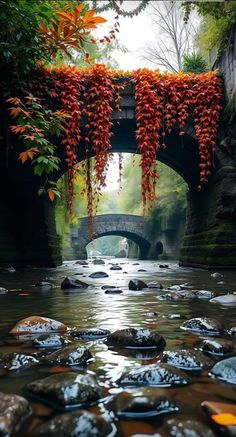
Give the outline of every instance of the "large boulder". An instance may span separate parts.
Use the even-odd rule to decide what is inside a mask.
[[[132,419],[150,417],[167,413],[171,412],[178,411],[178,408],[170,397],[164,391],[151,387],[153,388],[145,388],[126,391],[121,392],[115,395],[107,402],[106,407],[113,412],[120,418],[134,418]]]
[[[38,437],[106,437],[114,435],[114,426],[104,418],[100,416],[100,417],[87,411],[79,410],[81,411],[77,411],[59,415],[48,421],[42,425],[33,432],[33,436]]]
[[[201,318],[193,318],[186,321],[182,324],[181,328],[185,330],[189,330],[189,331],[210,335],[219,335],[222,330],[222,327],[219,321],[215,319],[207,318],[203,317]]]
[[[50,376],[42,379],[31,382],[27,384],[27,390],[33,395],[39,398],[43,401],[60,409],[87,405],[96,402],[101,396],[100,390],[97,381],[92,375],[73,372],[69,372]]]
[[[166,343],[162,335],[161,335],[156,331],[150,331],[149,329],[135,328],[128,328],[126,329],[118,330],[108,335],[106,342],[108,346],[117,347],[130,348],[128,347],[137,348],[152,348],[163,349]]]
[[[129,370],[121,375],[117,382],[122,385],[131,386],[150,386],[163,387],[183,385],[190,383],[190,378],[180,370],[168,364],[159,363],[161,364],[147,365],[143,366]]]
[[[105,261],[99,258],[97,258],[92,261],[94,265],[104,265],[105,263]]]
[[[211,370],[211,375],[219,379],[223,380],[232,384],[236,384],[236,357],[232,357],[225,359],[215,364]]]
[[[136,290],[141,290],[145,288],[148,288],[147,284],[143,281],[138,279],[132,279],[134,280],[130,280],[129,283],[128,288],[129,286],[129,290],[138,291]]]
[[[57,350],[46,357],[46,361],[54,365],[58,364],[71,366],[80,365],[86,365],[87,361],[91,359],[93,357],[92,356],[88,349],[87,349],[83,346],[67,346],[62,349],[58,350]]]
[[[69,289],[73,288],[80,289],[86,289],[88,286],[89,285],[82,281],[81,281],[76,278],[70,277],[66,277],[61,284],[61,288],[64,289]]]
[[[211,359],[205,356],[202,352],[195,350],[181,350],[177,351],[164,351],[160,360],[162,362],[170,364],[178,368],[185,370],[200,371],[211,367],[215,364]]]
[[[32,410],[28,401],[24,398],[15,394],[7,394],[0,392],[0,436],[5,437],[9,437],[18,433],[21,429],[23,424],[29,419],[32,414]]]
[[[12,352],[14,353],[6,353],[0,354],[0,368],[3,368],[7,370],[18,370],[35,365],[39,362],[37,359],[30,355],[28,355]]]
[[[14,326],[10,332],[12,334],[22,334],[26,333],[30,334],[37,333],[41,333],[62,331],[66,331],[69,329],[67,326],[60,322],[46,317],[40,316],[31,316],[21,320]]]

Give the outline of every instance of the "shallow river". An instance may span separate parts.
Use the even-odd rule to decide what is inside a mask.
[[[0,272],[0,286],[8,289],[9,293],[0,295],[1,314],[0,321],[0,353],[6,352],[43,353],[26,342],[9,335],[9,331],[17,321],[31,315],[46,316],[60,321],[72,328],[81,329],[97,327],[111,331],[131,327],[140,327],[158,331],[166,340],[165,350],[191,349],[198,348],[203,339],[201,335],[191,333],[180,328],[181,324],[187,319],[195,317],[209,317],[218,319],[222,323],[224,330],[220,338],[232,339],[226,331],[236,325],[235,308],[231,306],[225,307],[200,299],[173,301],[158,300],[159,294],[164,294],[168,291],[132,291],[127,288],[131,278],[139,278],[146,282],[157,281],[166,289],[173,284],[191,283],[194,290],[208,290],[217,295],[236,292],[236,272],[222,272],[223,278],[211,278],[211,272],[198,269],[180,268],[177,263],[168,262],[169,268],[159,268],[159,263],[152,261],[141,261],[131,260],[106,260],[105,266],[93,265],[91,261],[86,267],[68,261],[56,269],[39,269],[33,268],[18,271],[14,273]],[[144,419],[114,420],[117,431],[115,435],[127,437],[137,434],[151,435],[157,432],[164,436],[165,421],[172,418],[205,420],[201,410],[201,402],[206,400],[232,403],[236,401],[236,386],[210,377],[207,370],[199,374],[194,374],[190,385],[179,387],[168,387],[163,389],[175,400],[179,408],[178,412]],[[160,355],[159,351],[142,352],[130,349],[117,350],[108,348],[103,340],[89,341],[82,340],[79,342],[89,347],[94,359],[87,365],[87,370],[95,373],[105,397],[117,393],[120,389],[115,382],[124,370],[140,365],[155,363]],[[44,365],[38,365],[28,369],[6,372],[0,369],[0,392],[22,394],[27,398],[24,387],[29,382],[52,374],[53,369]],[[33,428],[52,417],[55,412],[49,407],[35,400],[32,403],[35,415],[20,435],[24,436],[33,435]],[[84,291],[63,291],[60,286],[64,276],[74,276],[90,284],[89,288]],[[106,284],[114,285],[123,290],[123,293],[118,295],[106,294],[101,287]],[[34,287],[34,284],[44,279],[55,285],[50,291]],[[89,274],[96,271],[106,271],[110,277],[98,279],[89,278]],[[98,414],[104,413],[103,402],[87,409]],[[119,263],[122,271],[110,271],[110,262]],[[173,313],[178,317],[172,319]],[[137,271],[144,268],[144,272]]]

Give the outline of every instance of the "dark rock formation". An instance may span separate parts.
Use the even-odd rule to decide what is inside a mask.
[[[154,348],[163,349],[166,343],[163,337],[156,331],[150,331],[149,329],[135,328],[126,328],[128,329],[118,330],[109,335],[108,336],[106,342],[108,346],[118,347],[122,347],[127,348],[125,347],[140,348]]]
[[[182,328],[190,331],[197,332],[209,335],[219,335],[222,330],[222,327],[219,321],[215,319],[207,318],[193,318],[184,322],[181,327]]]
[[[84,289],[88,287],[88,284],[84,283],[84,282],[79,280],[76,278],[70,277],[66,277],[61,284],[61,288],[63,289],[67,289],[74,288]]]
[[[199,371],[212,367],[214,364],[214,362],[203,354],[202,352],[193,350],[181,350],[177,351],[164,351],[160,360],[160,362],[167,363],[184,370],[188,370]]]
[[[2,437],[6,437],[14,435],[19,432],[25,422],[29,419],[32,414],[32,411],[29,402],[24,398],[20,396],[13,394],[7,394],[0,392],[0,434]]]

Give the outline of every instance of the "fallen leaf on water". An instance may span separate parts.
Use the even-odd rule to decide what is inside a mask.
[[[228,426],[232,426],[236,425],[236,417],[234,414],[230,413],[223,413],[219,414],[216,414],[211,416],[212,420],[216,423],[220,425]]]
[[[71,370],[70,368],[63,366],[54,366],[56,367],[51,367],[49,370],[50,373],[57,373],[70,372]]]

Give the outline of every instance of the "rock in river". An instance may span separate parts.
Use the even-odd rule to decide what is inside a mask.
[[[105,294],[120,294],[124,292],[120,289],[116,288],[109,288],[105,290]]]
[[[232,384],[236,384],[236,357],[231,357],[226,359],[225,359],[215,364],[211,370],[211,375],[217,377],[215,378],[221,379]]]
[[[114,412],[118,417],[125,418],[141,418],[150,417],[175,411],[179,410],[177,407],[168,395],[163,390],[150,387],[152,388],[145,388],[126,391],[121,392],[115,395],[112,399],[107,402],[106,407],[110,410]]]
[[[218,340],[212,339],[207,339],[202,342],[200,349],[204,352],[214,355],[223,355],[232,353],[236,352],[236,345],[233,341],[224,339],[216,339]]]
[[[55,417],[39,427],[33,433],[34,437],[93,437],[106,437],[114,435],[114,426],[104,418],[91,413],[90,412],[81,410],[69,413],[62,414]]]
[[[61,288],[64,289],[72,289],[70,288],[84,289],[88,287],[88,284],[84,283],[86,282],[81,281],[76,278],[70,277],[65,277],[65,278],[61,284]]]
[[[46,377],[46,378],[34,381],[27,384],[27,390],[32,394],[40,398],[47,403],[51,404],[58,408],[66,408],[86,405],[97,401],[101,396],[100,390],[97,381],[92,375],[84,373],[69,372],[67,373],[63,373]]]
[[[104,278],[110,276],[106,273],[101,271],[96,271],[98,272],[95,272],[89,275],[89,277],[94,278]]]
[[[59,364],[71,366],[86,365],[87,361],[92,358],[92,356],[88,349],[87,349],[83,346],[68,346],[56,351],[52,353],[46,357],[46,361],[54,365]]]
[[[105,263],[105,261],[99,258],[94,259],[92,262],[94,265],[104,265]]]
[[[141,280],[137,279],[134,279],[129,281],[129,290],[138,291],[136,290],[141,290],[145,288],[148,288],[147,284]]]
[[[229,333],[232,337],[236,337],[236,326],[231,328],[230,327]]]
[[[45,335],[41,335],[33,340],[32,344],[36,347],[51,348],[63,346],[65,344],[67,344],[71,342],[71,341],[68,337],[64,337],[60,335],[56,334],[50,334],[52,335],[43,334]]]
[[[205,356],[202,352],[195,350],[181,350],[177,351],[164,351],[160,360],[162,362],[170,364],[178,368],[185,370],[200,371],[211,367],[215,364],[211,359]]]
[[[165,426],[165,430],[166,430],[168,434],[167,435],[169,436],[182,437],[215,437],[215,435],[208,426],[201,422],[196,420],[185,420],[171,419],[169,420],[168,420]]]
[[[46,317],[36,316],[31,316],[26,318],[19,321],[10,332],[12,334],[36,333],[42,333],[60,331],[65,331],[69,329],[67,326],[60,322]]]
[[[32,411],[29,402],[24,398],[20,396],[13,394],[7,394],[0,392],[0,435],[3,437],[9,437],[16,434],[21,428],[28,418],[32,415]]]
[[[106,337],[109,333],[110,335],[110,331],[104,329],[98,328],[88,328],[88,329],[77,331],[71,331],[70,334],[73,338],[79,338],[91,340],[95,340],[97,339]]]
[[[7,370],[19,370],[26,367],[29,367],[38,363],[39,361],[31,355],[27,355],[18,353],[4,353],[0,355],[0,368],[3,368]]]
[[[110,268],[110,270],[122,270],[122,267],[116,264],[114,266],[113,264]]]
[[[207,318],[193,318],[184,322],[181,327],[183,329],[204,334],[211,335],[219,335],[221,330],[222,330],[222,327],[219,321],[215,319]]]
[[[168,364],[161,364],[147,365],[143,366],[129,370],[121,375],[117,382],[122,385],[133,386],[150,386],[163,387],[183,385],[190,383],[190,378],[180,370]]]
[[[128,348],[152,348],[163,349],[166,343],[162,335],[161,335],[156,331],[150,331],[149,329],[135,328],[128,328],[126,329],[118,330],[108,335],[106,342],[108,346]]]
[[[236,294],[227,294],[225,295],[217,296],[210,300],[210,302],[215,303],[217,303],[223,305],[236,305]]]
[[[45,281],[41,281],[37,283],[36,282],[35,287],[40,288],[46,289],[50,289],[54,286],[50,283]]]

